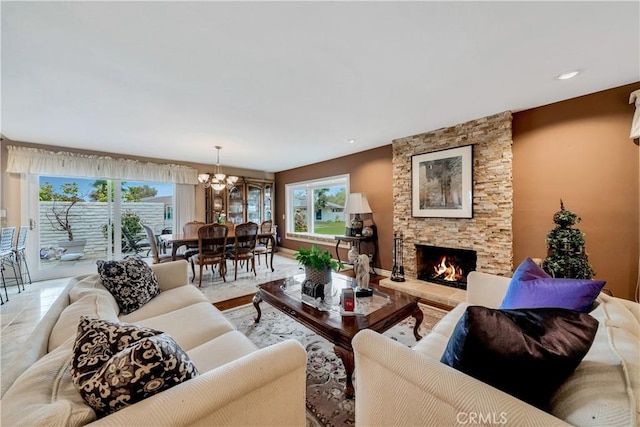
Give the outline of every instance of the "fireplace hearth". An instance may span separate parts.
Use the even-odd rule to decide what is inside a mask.
[[[467,275],[476,269],[477,257],[476,251],[464,249],[453,248],[416,244],[416,263],[417,279],[466,290],[467,282]]]

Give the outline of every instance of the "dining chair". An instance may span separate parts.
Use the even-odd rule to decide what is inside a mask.
[[[8,264],[12,267],[19,293],[21,292],[20,288],[21,278],[16,268],[16,263],[13,251],[15,231],[16,227],[4,227],[0,233],[0,274],[5,292],[6,301],[9,301],[6,283],[6,278],[4,273]],[[0,303],[4,303],[0,294]]]
[[[122,229],[123,244],[122,251],[123,253],[134,252],[136,255],[141,252],[145,250],[147,251],[147,255],[148,257],[151,250],[151,241],[148,235],[145,237],[141,235],[135,235],[130,232],[128,228],[123,226]]]
[[[265,255],[265,263],[268,268],[268,255],[273,248],[271,245],[271,238],[258,238],[255,249],[255,255],[258,260],[258,264],[260,264],[260,255],[263,254]],[[272,232],[273,220],[266,220],[261,223],[260,227],[259,234],[268,234]]]
[[[252,270],[256,276],[255,263],[255,256],[254,252],[257,240],[257,236],[259,227],[258,224],[252,222],[249,222],[236,225],[234,233],[235,235],[233,248],[227,250],[227,258],[233,260],[235,273],[234,280],[237,280],[238,261],[247,261],[247,272],[249,268],[249,261],[251,261]]]
[[[202,279],[203,267],[206,265],[212,265],[212,275],[214,272],[214,266],[218,264],[221,277],[226,283],[226,257],[228,229],[224,224],[210,224],[202,225],[198,230],[198,252],[191,257],[192,265],[197,262],[199,266],[199,288],[202,284]],[[195,272],[192,281],[193,282],[195,278]]]
[[[148,226],[143,224],[143,227],[146,233],[151,246],[151,252],[153,259],[153,264],[169,262],[173,260],[171,254],[160,254],[154,232],[152,228]],[[176,256],[184,260],[184,256],[180,254]]]
[[[188,235],[197,234],[200,227],[206,224],[200,221],[191,221],[183,224],[183,234]],[[198,246],[187,245],[185,252],[183,254],[184,258],[191,264],[193,276],[195,277],[195,271],[194,262],[191,258],[198,253]]]
[[[18,235],[16,240],[16,244],[13,249],[14,254],[21,277],[22,282],[24,287],[24,277],[25,271],[28,278],[29,284],[32,284],[32,281],[26,258],[26,243],[29,226],[22,226],[19,228]]]

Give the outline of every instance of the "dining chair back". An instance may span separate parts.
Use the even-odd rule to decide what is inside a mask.
[[[151,254],[153,258],[153,264],[163,263],[165,262],[169,262],[173,260],[171,255],[167,254],[160,254],[158,247],[157,241],[153,229],[147,225],[142,224],[147,236],[150,243],[151,249]],[[177,255],[182,259],[185,258],[181,255]]]
[[[198,233],[199,228],[206,224],[200,221],[191,221],[183,224],[183,235],[193,235]],[[198,246],[191,245],[187,245],[184,253],[183,254],[184,258],[191,263],[193,277],[195,277],[195,269],[193,260],[191,259],[194,255],[198,253]]]
[[[254,252],[257,241],[258,230],[259,228],[258,224],[251,222],[235,225],[234,235],[235,235],[233,247],[227,251],[227,256],[233,260],[235,272],[234,280],[237,280],[238,261],[247,261],[247,271],[249,268],[249,260],[251,263],[252,271],[256,276]]]
[[[254,253],[260,265],[260,255],[263,254],[265,255],[265,263],[268,268],[268,255],[273,249],[271,246],[271,239],[267,238],[259,238],[256,245]],[[261,223],[260,227],[259,234],[269,234],[272,232],[273,220],[266,220]]]
[[[222,224],[213,223],[201,226],[198,230],[198,253],[191,258],[192,263],[198,263],[199,267],[199,288],[202,284],[202,274],[204,265],[212,265],[212,273],[214,265],[219,265],[220,275],[226,283],[226,265],[225,256],[228,232],[228,228]],[[194,274],[192,281],[196,278]]]

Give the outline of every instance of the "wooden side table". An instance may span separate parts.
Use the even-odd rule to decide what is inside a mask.
[[[375,275],[375,271],[373,263],[377,253],[377,236],[375,232],[370,236],[357,236],[335,235],[334,237],[337,242],[336,245],[336,256],[338,261],[344,264],[354,265],[349,262],[342,262],[340,258],[339,251],[339,246],[341,242],[349,242],[351,246],[357,245],[359,255],[361,252],[361,242],[373,242],[373,252],[370,258],[370,266],[371,270]]]

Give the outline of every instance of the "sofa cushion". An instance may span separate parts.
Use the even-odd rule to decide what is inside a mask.
[[[75,388],[70,373],[70,363],[74,339],[72,336],[63,344],[41,358],[19,377],[3,396],[1,403],[2,407],[0,425],[5,426],[65,426],[74,427],[83,426],[95,420],[97,415],[86,403]]]
[[[134,325],[98,320],[93,320],[83,317],[79,326],[78,337],[74,346],[74,355],[72,377],[81,395],[100,417],[119,410],[198,375],[198,371],[187,355],[168,334]]]
[[[562,309],[544,308],[517,310],[499,310],[478,306],[470,306],[460,319],[442,357],[442,362],[501,390],[542,409],[546,409],[552,394],[576,368],[591,346],[598,327],[598,321],[587,314]]]
[[[83,315],[91,317],[118,321],[118,306],[114,307],[111,303],[112,299],[101,293],[87,293],[70,305],[66,307],[60,315],[50,334],[48,348],[50,351],[57,347],[70,338],[75,336],[81,316]]]
[[[411,349],[426,355],[436,360],[440,360],[451,336],[459,320],[466,310],[469,304],[465,303],[461,303],[448,313],[433,327],[432,331],[416,343]]]
[[[139,323],[145,319],[158,316],[199,303],[206,302],[212,304],[196,286],[186,285],[182,286],[163,291],[150,302],[134,312],[124,315],[120,315],[119,319],[124,322],[135,323]]]
[[[144,305],[161,292],[154,272],[148,264],[138,257],[130,257],[123,260],[111,261],[97,260],[98,272],[105,287],[112,293],[118,304],[122,313],[125,314],[131,313]]]
[[[573,374],[555,392],[550,403],[550,413],[573,425],[590,426],[634,426],[640,424],[640,347],[638,343],[638,336],[640,325],[637,314],[640,305],[636,304],[630,307],[627,301],[601,294],[598,300],[599,304],[590,314],[600,322],[593,345]]]
[[[232,330],[221,335],[187,351],[187,353],[201,374],[224,365],[254,352],[258,350],[258,347],[242,333],[236,330]],[[219,350],[224,348],[224,352]]]
[[[105,296],[119,313],[119,307],[117,302],[113,296],[104,286],[98,273],[89,275],[83,276],[79,281],[76,277],[70,280],[75,283],[69,291],[69,303],[72,304],[86,295],[100,294]]]
[[[164,314],[139,321],[136,324],[150,328],[161,330],[172,336],[181,347],[186,351],[198,346],[218,336],[235,329],[234,325],[216,308],[208,301],[190,305],[186,307],[168,312]],[[198,322],[193,322],[195,318]]]

